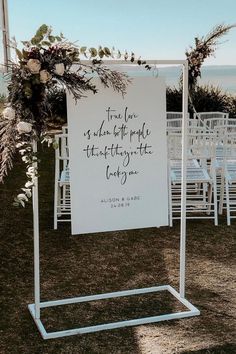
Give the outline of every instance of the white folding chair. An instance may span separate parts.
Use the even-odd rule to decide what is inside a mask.
[[[211,129],[209,130],[213,130],[216,125],[220,126],[229,124],[227,123],[229,115],[228,113],[220,112],[196,112],[198,113],[194,113],[194,118],[196,118],[200,120],[205,127]]]
[[[231,219],[236,219],[236,125],[234,131],[230,130],[224,132],[223,142],[223,146],[221,151],[221,155],[217,158],[218,167],[221,171],[221,185],[220,194],[219,213],[222,214],[224,209],[226,209],[227,215],[227,225],[231,225]]]
[[[199,127],[196,134],[192,132],[188,134],[188,149],[186,181],[186,215],[187,219],[205,218],[214,220],[216,226],[218,223],[216,191],[216,181],[214,165],[215,165],[215,138],[211,135],[205,132],[199,132]],[[182,135],[178,133],[168,133],[168,140],[169,174],[169,194],[170,226],[172,226],[174,219],[180,219],[181,207],[181,174],[182,176],[181,165]]]
[[[177,132],[177,131],[181,132],[182,130],[182,121],[183,113],[181,112],[167,112],[167,133],[173,131]],[[188,126],[191,127],[197,127],[202,126],[201,121],[197,118],[190,118],[190,116],[188,112]]]
[[[70,222],[71,211],[70,188],[69,160],[68,135],[66,134],[59,134],[55,136],[57,148],[55,150],[55,177],[54,200],[54,229],[57,229],[58,222]]]
[[[183,116],[183,112],[169,111],[167,111],[166,114],[167,120],[178,119],[182,119]],[[189,118],[189,114],[188,112],[188,116]]]
[[[230,118],[228,121],[229,125],[218,124],[220,125],[215,125],[214,129],[214,133],[216,137],[216,168],[217,190],[217,197],[219,204],[219,213],[222,214],[222,203],[220,203],[220,198],[222,197],[222,193],[224,193],[225,182],[224,178],[225,176],[225,172],[224,168],[225,168],[224,162],[225,148],[226,143],[228,134],[231,133],[232,137],[236,132],[236,124],[230,124]],[[226,158],[227,162],[227,166],[229,166],[231,170],[236,163],[233,157],[228,156],[228,158]]]
[[[182,118],[180,119],[181,118],[176,119],[178,118],[174,119],[167,120],[167,133],[173,131],[177,132],[177,131],[181,132],[182,130]]]
[[[227,128],[229,132],[231,131],[235,132],[236,122],[236,117],[232,118],[229,118],[227,122]]]

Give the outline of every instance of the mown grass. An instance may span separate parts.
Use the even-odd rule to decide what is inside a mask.
[[[11,172],[6,182],[1,188],[0,248],[1,256],[1,279],[0,354],[24,354],[65,353],[103,354],[184,353],[236,353],[234,330],[235,321],[234,302],[234,258],[236,221],[231,227],[227,227],[225,217],[220,218],[220,226],[214,227],[212,221],[189,221],[187,229],[187,248],[186,297],[201,310],[201,316],[182,320],[165,322],[156,324],[43,341],[40,336],[27,309],[27,304],[33,303],[33,248],[32,213],[30,205],[25,209],[16,209],[11,205],[13,197],[24,182],[24,173],[21,162],[16,161],[15,167]],[[177,221],[172,229],[167,227],[75,236],[70,236],[70,228],[68,224],[60,225],[58,231],[53,231],[53,151],[45,152],[42,159],[40,174],[40,220],[41,286],[42,300],[57,299],[89,294],[150,286],[168,283],[178,288],[179,254],[179,224]],[[42,317],[48,330],[70,328],[76,326],[150,315],[179,310],[179,305],[167,294],[140,296],[79,305],[61,307],[42,311]]]

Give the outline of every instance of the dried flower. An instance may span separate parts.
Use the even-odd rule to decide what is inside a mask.
[[[41,64],[39,60],[37,59],[29,59],[27,63],[27,66],[31,73],[33,74],[37,74],[39,73],[41,68]]]
[[[17,125],[17,129],[20,135],[21,134],[26,133],[30,133],[32,130],[32,124],[27,122],[20,121]]]
[[[204,37],[199,38],[195,38],[195,47],[190,47],[190,51],[187,51],[186,54],[189,65],[189,87],[190,91],[193,91],[197,84],[198,77],[201,77],[201,67],[205,60],[205,59],[214,54],[216,48],[219,43],[219,38],[228,33],[230,29],[236,26],[234,25],[216,25],[211,32]]]
[[[2,112],[3,117],[7,120],[11,120],[15,119],[15,110],[11,107],[6,107]]]
[[[41,70],[40,73],[40,82],[45,84],[46,83],[50,80],[51,80],[52,77],[50,73],[46,70]]]
[[[64,74],[65,68],[64,64],[62,63],[57,63],[59,64],[55,64],[55,69],[54,71],[57,75],[62,76]]]

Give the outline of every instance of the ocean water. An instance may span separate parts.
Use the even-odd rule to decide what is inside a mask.
[[[219,87],[222,90],[227,92],[231,94],[236,94],[236,66],[222,66],[203,66],[202,70],[201,72],[202,76],[199,82],[199,84],[207,85],[211,85]],[[159,76],[165,76],[167,85],[172,86],[178,86],[178,80],[182,70],[178,67],[169,67],[164,68],[159,68]]]
[[[203,66],[202,71],[202,77],[199,83],[202,84],[207,84],[219,87],[222,90],[227,92],[231,94],[236,94],[236,66],[222,66]],[[181,72],[181,68],[178,66],[173,67],[158,67],[157,72],[148,74],[151,75],[158,73],[158,76],[164,77],[168,86],[174,86],[178,87],[178,83]],[[147,75],[147,71],[145,69],[141,69],[134,66],[133,67],[129,65],[126,68],[122,66],[122,69],[127,72],[131,75],[140,76]],[[6,83],[4,80],[3,74],[0,73],[0,94],[6,94]]]

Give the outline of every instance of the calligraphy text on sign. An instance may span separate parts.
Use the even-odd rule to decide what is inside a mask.
[[[121,164],[117,165],[114,170],[108,162],[104,172],[105,177],[108,181],[113,178],[117,178],[123,186],[127,182],[128,178],[132,176],[138,175],[140,171],[136,169],[130,169],[130,164],[134,157],[144,157],[153,154],[152,146],[148,142],[148,137],[152,134],[146,122],[141,120],[138,114],[134,112],[130,113],[127,106],[122,113],[117,111],[111,107],[108,107],[104,113],[105,118],[101,122],[99,126],[94,129],[89,129],[84,132],[84,136],[88,142],[87,146],[83,150],[83,151],[88,159],[99,158],[106,160],[110,160],[116,158],[121,158]],[[103,144],[103,138],[108,136],[112,137],[114,142],[109,145]],[[137,125],[135,129],[131,127],[129,123],[133,121],[140,121],[140,125]],[[92,143],[94,137],[101,141],[99,144]]]

